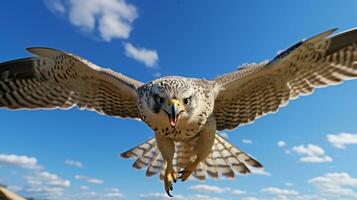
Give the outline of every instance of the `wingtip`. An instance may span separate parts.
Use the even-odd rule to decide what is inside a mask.
[[[312,42],[316,40],[316,41],[326,38],[330,36],[336,31],[339,29],[337,28],[334,28],[330,29],[321,33],[318,34],[304,41],[305,43],[305,41],[309,41]]]
[[[124,152],[118,155],[121,157],[124,158],[130,158],[131,156],[129,152]]]
[[[54,57],[59,55],[63,53],[63,52],[59,50],[54,48],[44,47],[29,47],[25,50],[34,55],[35,55],[43,57]]]

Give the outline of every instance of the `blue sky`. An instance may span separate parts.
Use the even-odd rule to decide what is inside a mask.
[[[272,1],[200,1],[166,0],[149,1],[129,0],[125,1],[107,0],[66,0],[26,1],[15,0],[2,2],[0,9],[0,61],[30,56],[23,49],[33,46],[43,46],[61,49],[84,57],[101,66],[109,68],[141,81],[146,82],[160,76],[175,75],[212,79],[218,75],[233,71],[243,63],[259,62],[274,57],[279,50],[285,49],[299,40],[335,27],[341,31],[357,26],[357,4],[355,0],[336,1],[330,0]],[[349,81],[344,84],[315,91],[313,95],[295,100],[275,114],[264,117],[251,124],[225,134],[232,143],[257,158],[265,167],[265,171],[247,176],[240,176],[234,180],[221,179],[202,182],[193,180],[175,184],[174,193],[177,199],[241,199],[245,200],[268,199],[357,199],[357,165],[355,153],[357,149],[357,125],[355,116],[357,112],[357,81]],[[132,161],[118,158],[118,154],[144,141],[153,135],[151,130],[141,122],[107,117],[92,112],[74,109],[67,111],[16,111],[0,110],[1,131],[0,152],[0,181],[21,194],[41,199],[101,199],[105,200],[120,199],[164,199],[163,186],[158,177],[146,178],[145,172],[131,169]]]

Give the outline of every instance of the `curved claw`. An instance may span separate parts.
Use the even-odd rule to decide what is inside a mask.
[[[165,174],[164,182],[165,186],[165,190],[168,196],[173,197],[170,193],[170,191],[173,191],[173,186],[172,181],[175,182],[177,181],[177,179],[175,171],[172,169],[167,169],[166,173]]]
[[[194,171],[188,170],[182,170],[184,171],[180,171],[180,175],[179,179],[181,179],[181,181],[184,181],[188,179],[192,173]]]
[[[181,171],[179,172],[180,176],[179,176],[182,181],[183,181],[187,180],[190,176],[196,169],[198,164],[199,164],[200,160],[198,159],[196,159],[196,160]]]
[[[169,197],[173,197],[174,196],[170,194],[170,191],[166,191],[166,192]]]

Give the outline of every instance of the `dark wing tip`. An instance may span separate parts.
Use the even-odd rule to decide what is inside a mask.
[[[333,29],[328,30],[312,37],[306,40],[305,39],[301,40],[293,45],[287,49],[283,51],[273,58],[268,64],[271,64],[285,57],[304,43],[307,42],[314,42],[315,40],[319,40],[323,39],[327,37],[337,30],[337,28],[333,28]]]
[[[32,78],[34,77],[36,73],[34,68],[36,67],[34,66],[36,58],[30,57],[28,58],[24,58],[0,63],[0,78],[1,80],[5,79],[14,78]]]
[[[124,152],[120,154],[120,157],[124,158],[128,158],[132,157],[132,153],[129,151],[125,152]]]
[[[254,161],[256,162],[251,163],[250,166],[257,168],[263,168],[263,165],[257,161],[255,159]]]
[[[30,47],[25,49],[32,54],[43,57],[55,57],[60,55],[64,53],[64,52],[61,51],[53,48],[43,47]]]
[[[354,43],[357,43],[357,27],[350,29],[337,34],[332,36],[329,38],[330,42],[330,44],[326,52],[327,55],[338,51],[345,47]]]

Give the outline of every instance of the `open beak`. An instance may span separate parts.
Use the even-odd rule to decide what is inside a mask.
[[[166,102],[166,108],[165,110],[168,115],[170,126],[174,128],[177,124],[181,114],[186,111],[185,110],[185,109],[180,101],[176,99],[171,99]]]

